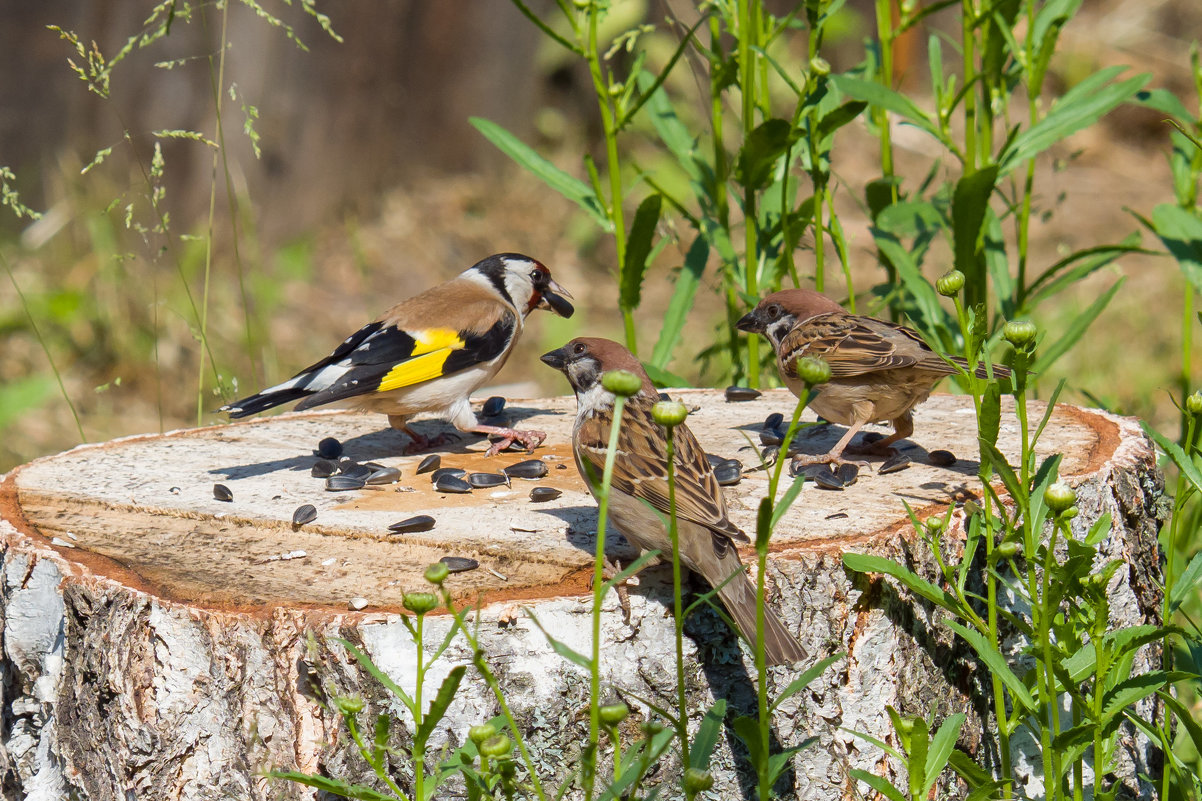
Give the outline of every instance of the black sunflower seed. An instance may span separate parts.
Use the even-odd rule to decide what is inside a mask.
[[[882,475],[900,471],[909,467],[911,463],[911,458],[903,454],[898,453],[889,458],[877,468],[877,474]]]
[[[540,486],[532,489],[529,496],[532,502],[542,502],[554,500],[560,497],[562,493],[559,489],[552,487]]]
[[[494,417],[498,415],[503,411],[506,401],[504,397],[498,396],[492,396],[487,399],[483,405],[482,410],[482,415],[486,417]]]
[[[778,429],[763,429],[759,436],[761,444],[768,446],[778,446],[784,441],[784,432]]]
[[[376,485],[389,484],[397,482],[401,475],[400,470],[394,467],[382,467],[370,473],[365,479],[365,483],[369,485]]]
[[[727,458],[714,454],[707,453],[705,455],[707,460],[711,467],[715,467],[727,461]]]
[[[714,468],[714,473],[718,483],[722,486],[731,486],[739,483],[741,479],[742,473],[740,465],[736,462],[724,462]]]
[[[529,459],[504,468],[502,472],[511,477],[534,479],[541,478],[547,474],[548,470],[547,464],[540,459]]]
[[[343,491],[361,489],[366,484],[363,478],[340,475],[336,475],[326,478],[325,490],[330,491]]]
[[[825,464],[813,464],[802,467],[799,473],[810,479],[820,488],[834,490],[842,490],[843,484],[837,475],[833,473],[829,465]],[[795,472],[794,475],[799,474]]]
[[[313,465],[311,469],[311,476],[317,478],[326,478],[336,473],[339,467],[332,461],[325,459],[318,459]]]
[[[727,402],[740,402],[753,400],[761,396],[761,392],[752,388],[737,386],[728,386],[725,391],[725,398]]]
[[[457,478],[461,478],[466,475],[465,469],[448,467],[449,468],[441,468],[434,470],[431,476],[431,481],[436,482],[444,476],[452,476]]]
[[[349,459],[342,459],[338,465],[340,475],[350,478],[365,479],[373,473],[373,469],[366,465],[355,462]]]
[[[479,567],[478,561],[470,558],[449,556],[443,556],[439,561],[447,566],[449,573],[455,573],[464,572],[476,569]]]
[[[316,454],[325,459],[334,460],[343,454],[343,445],[336,438],[328,437],[321,440],[318,444]]]
[[[474,488],[490,488],[503,485],[509,486],[509,478],[507,475],[494,473],[472,473],[467,475],[467,482]]]
[[[403,520],[388,526],[389,530],[396,533],[411,533],[427,531],[433,529],[436,521],[433,517],[426,515],[421,515]]]
[[[955,464],[957,460],[955,455],[951,452],[946,450],[936,450],[928,453],[928,461],[930,465],[941,467],[949,467]]]
[[[213,495],[216,500],[226,502],[233,502],[233,493],[226,485],[218,483],[213,485]]]
[[[775,464],[779,455],[779,448],[775,446],[770,446],[763,448],[760,452],[760,456],[762,460],[764,467],[770,467]]]
[[[448,474],[439,477],[434,483],[434,489],[436,492],[457,493],[471,493],[472,486],[466,481],[461,478]]]
[[[781,428],[784,421],[783,413],[771,413],[765,420],[762,425],[762,430],[772,430]]]
[[[416,474],[421,474],[439,469],[441,465],[441,456],[438,454],[431,454],[424,458],[419,464],[416,470]]]
[[[853,463],[845,463],[838,466],[836,474],[843,487],[854,485],[858,477],[859,467]]]
[[[317,516],[317,511],[314,505],[310,504],[305,504],[296,508],[292,517],[292,526],[300,526],[313,521]]]
[[[386,466],[380,463],[372,461],[362,463],[363,466],[368,468],[373,471],[384,469]]]

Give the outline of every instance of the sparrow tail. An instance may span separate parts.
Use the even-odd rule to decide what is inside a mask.
[[[755,647],[756,631],[756,594],[754,584],[744,573],[735,551],[731,548],[718,562],[719,576],[712,578],[708,574],[706,579],[718,583],[737,570],[741,574],[728,581],[719,589],[718,594],[726,609],[748,641]],[[773,609],[765,608],[764,633],[764,649],[767,663],[773,665],[791,664],[807,658],[807,654]]]

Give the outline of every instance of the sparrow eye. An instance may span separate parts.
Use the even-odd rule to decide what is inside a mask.
[[[578,343],[574,345],[572,353],[575,355],[582,355],[587,351],[586,346],[582,343]]]
[[[767,316],[771,319],[775,319],[779,318],[782,312],[782,308],[778,304],[769,305],[766,310]]]

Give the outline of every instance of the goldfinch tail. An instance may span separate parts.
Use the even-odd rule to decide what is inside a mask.
[[[221,407],[218,412],[227,414],[234,419],[250,416],[269,409],[313,394],[313,390],[308,388],[296,386],[289,382],[265,390],[240,400],[232,402]]]

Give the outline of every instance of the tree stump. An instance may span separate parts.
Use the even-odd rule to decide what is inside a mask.
[[[547,430],[547,477],[461,495],[440,495],[416,468],[422,457],[398,455],[405,439],[373,414],[314,412],[85,446],[14,469],[0,484],[0,602],[3,614],[3,793],[11,799],[312,799],[312,790],[263,777],[265,768],[323,771],[352,781],[374,782],[327,702],[329,693],[361,693],[370,713],[397,708],[332,637],[357,642],[397,683],[412,689],[416,651],[400,621],[402,593],[427,589],[423,568],[444,556],[472,557],[481,567],[447,579],[461,603],[482,602],[482,643],[548,785],[566,777],[587,728],[587,677],[555,653],[521,608],[529,608],[551,635],[586,653],[596,509],[573,465],[569,444],[575,401],[556,399],[511,402],[501,417],[510,425]],[[968,714],[958,745],[986,765],[996,764],[984,668],[940,623],[932,608],[894,583],[847,573],[840,557],[848,549],[898,559],[934,581],[934,561],[914,533],[902,501],[923,518],[980,493],[973,410],[968,398],[937,394],[917,410],[909,470],[884,475],[862,470],[858,483],[840,492],[806,487],[773,536],[769,573],[770,600],[815,660],[840,651],[847,655],[776,713],[773,737],[782,748],[816,736],[785,777],[801,800],[864,797],[847,774],[854,767],[897,778],[900,768],[849,729],[894,742],[885,706],[915,715]],[[1151,445],[1131,419],[1060,405],[1040,442],[1041,453],[1063,452],[1062,474],[1079,492],[1078,533],[1107,511],[1115,521],[1104,552],[1128,563],[1111,584],[1114,625],[1157,623],[1160,603],[1156,508],[1161,486]],[[629,623],[611,592],[603,611],[603,679],[641,716],[647,712],[635,696],[674,706],[670,569],[655,568],[631,589]],[[685,642],[690,703],[698,712],[722,697],[736,714],[754,714],[754,668],[732,632],[709,610],[690,616]],[[728,403],[717,390],[673,391],[695,410],[688,422],[707,451],[755,464],[760,420],[793,409],[794,397],[778,389],[750,402]],[[318,441],[337,437],[349,458],[400,467],[400,483],[332,493],[310,474]],[[498,714],[493,696],[471,669],[432,744],[462,744],[468,728]],[[750,798],[754,792],[743,747],[728,728],[714,753],[715,798]],[[749,532],[768,477],[758,470],[726,490],[732,521]],[[442,451],[442,465],[489,472],[530,457],[511,453],[485,459],[483,442],[473,439]],[[1122,775],[1133,795],[1152,796],[1135,776],[1156,773],[1152,745],[1127,732]],[[828,449],[843,429],[824,425],[806,431],[801,446],[814,453]],[[470,661],[466,644],[456,639],[430,677],[435,688],[453,665]],[[1018,451],[1017,423],[1005,407],[999,448],[1013,461]],[[429,532],[393,534],[388,525],[421,513],[437,519]],[[315,521],[294,528],[292,511],[306,502],[318,508]],[[959,457],[951,467],[932,466],[925,450],[947,449]],[[669,763],[655,777],[672,798],[679,765]],[[426,624],[433,645],[449,627],[449,617],[430,616]],[[774,693],[805,668],[772,668]],[[562,490],[555,501],[534,503],[528,493],[538,485]],[[1137,671],[1149,670],[1161,660],[1154,645],[1141,651]],[[1040,787],[1039,760],[1030,754],[1029,789]],[[397,781],[408,782],[413,768],[394,757]],[[939,797],[964,794],[948,773]],[[402,749],[410,736],[403,719],[392,743]],[[233,500],[215,500],[214,483],[227,485]],[[610,554],[630,553],[614,534]],[[361,612],[347,608],[352,599],[367,600]]]

